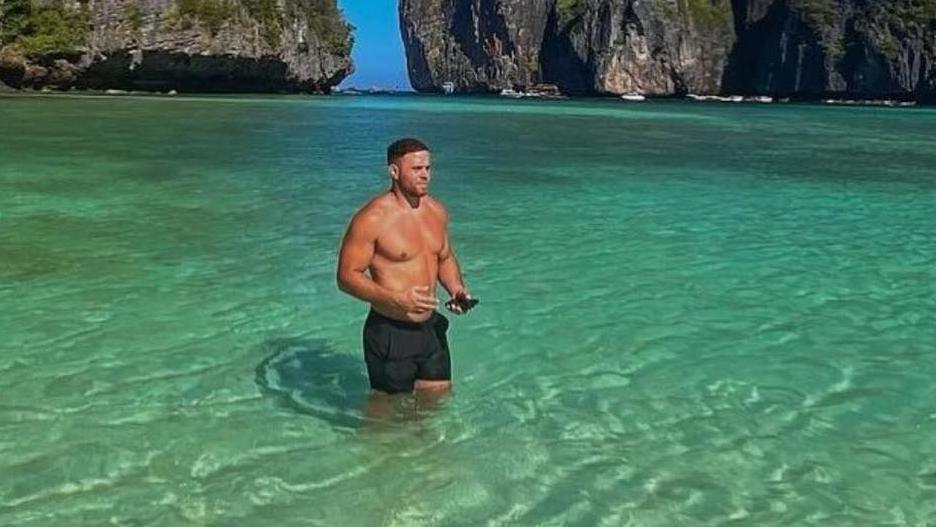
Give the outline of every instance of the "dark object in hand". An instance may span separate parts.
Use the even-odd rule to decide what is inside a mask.
[[[466,313],[480,302],[478,298],[469,298],[465,296],[459,295],[446,302],[446,307],[451,311],[455,311],[456,307],[460,309],[462,313]]]

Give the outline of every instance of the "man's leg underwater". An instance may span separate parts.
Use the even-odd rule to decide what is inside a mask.
[[[452,382],[449,380],[434,380],[416,379],[414,385],[414,390],[421,392],[436,392],[451,391]]]

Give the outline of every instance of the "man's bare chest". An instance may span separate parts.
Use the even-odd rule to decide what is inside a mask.
[[[436,256],[441,252],[444,242],[444,229],[440,222],[435,221],[431,218],[415,216],[402,216],[388,221],[377,240],[376,247],[377,254],[389,260],[398,262],[407,261],[420,256]]]

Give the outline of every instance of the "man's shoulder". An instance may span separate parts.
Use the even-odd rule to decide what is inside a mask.
[[[439,215],[442,219],[446,219],[449,216],[446,209],[442,202],[435,198],[427,195],[424,199],[430,210]]]
[[[373,224],[377,224],[384,220],[386,216],[391,210],[386,194],[382,194],[374,197],[360,207],[353,216],[352,221],[356,223]]]
[[[373,197],[359,208],[357,214],[372,215],[383,215],[392,211],[392,198],[387,192]]]

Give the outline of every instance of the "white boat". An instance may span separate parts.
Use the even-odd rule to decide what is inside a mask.
[[[444,82],[442,85],[442,89],[445,94],[448,95],[454,93],[455,89],[455,84],[452,82]]]
[[[644,95],[637,93],[629,93],[621,95],[621,99],[628,101],[637,102],[644,101],[647,99]]]
[[[741,96],[728,96],[710,95],[706,95],[688,94],[687,96],[690,100],[704,102],[741,102],[744,98]]]
[[[526,95],[522,92],[507,88],[509,89],[502,89],[499,95],[503,97],[514,98],[521,98]]]

